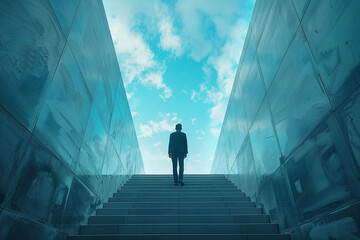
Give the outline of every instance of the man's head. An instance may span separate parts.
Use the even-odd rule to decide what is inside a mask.
[[[175,128],[177,131],[181,131],[182,130],[182,126],[179,122],[179,124],[176,124]]]

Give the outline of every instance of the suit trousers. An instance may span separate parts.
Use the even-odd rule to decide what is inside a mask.
[[[173,172],[174,181],[175,183],[182,182],[183,178],[184,164],[184,155],[174,155],[172,154]],[[177,168],[177,162],[179,162],[179,175],[178,177]]]

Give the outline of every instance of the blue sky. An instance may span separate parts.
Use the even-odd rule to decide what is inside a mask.
[[[185,162],[185,173],[209,173],[222,123],[251,16],[255,0],[181,0],[177,1],[145,0],[104,0],[104,5],[127,94],[138,138],[146,173],[171,173],[172,166],[167,154],[169,135],[174,130],[175,124],[181,123],[188,138],[189,154]]]

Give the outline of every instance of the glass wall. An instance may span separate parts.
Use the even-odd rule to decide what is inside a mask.
[[[103,5],[101,0],[24,1],[16,0],[0,1],[0,171],[0,239],[61,239],[68,233],[75,233],[79,224],[87,222],[86,216],[90,215],[133,174],[143,172],[143,166],[136,135]]]
[[[360,235],[360,167],[360,54],[359,1],[257,0],[242,53],[212,167],[212,173],[228,173],[228,178],[255,200],[271,216],[273,221],[279,223],[282,231],[291,233],[294,239],[357,239]]]

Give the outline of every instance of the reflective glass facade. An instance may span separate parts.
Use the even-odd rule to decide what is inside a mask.
[[[212,173],[226,173],[233,182],[250,196],[271,215],[273,221],[279,223],[283,232],[291,232],[293,239],[358,239],[360,235],[360,167],[360,54],[359,1],[257,0],[245,42],[220,136],[212,168]]]
[[[28,1],[6,0],[0,2],[0,171],[0,239],[61,239],[68,233],[76,233],[78,225],[87,221],[86,216],[94,214],[96,209],[126,181],[132,173],[143,173],[143,165],[137,139],[103,5],[101,0],[64,0]]]

